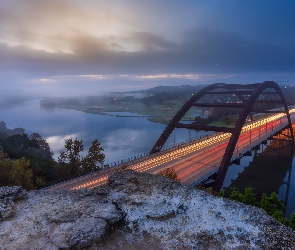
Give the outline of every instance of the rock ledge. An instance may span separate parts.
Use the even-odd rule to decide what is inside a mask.
[[[26,195],[20,188],[13,197],[5,188],[0,188],[0,202],[7,202],[6,207],[12,207],[7,217],[0,204],[0,213],[4,215],[0,224],[0,241],[1,249],[139,249],[225,249],[295,249],[295,235],[294,231],[280,224],[267,215],[263,210],[224,199],[212,196],[202,191],[191,189],[162,176],[135,173],[129,169],[110,177],[108,184],[95,190],[63,191],[31,191]]]

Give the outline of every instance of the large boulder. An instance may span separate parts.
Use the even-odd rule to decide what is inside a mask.
[[[5,219],[13,215],[14,211],[14,201],[20,199],[25,198],[27,193],[22,187],[18,186],[14,186],[10,187],[8,186],[3,186],[5,187],[0,187],[0,221]]]
[[[21,199],[22,198],[26,197],[27,191],[21,187],[19,186],[3,186],[5,187],[0,187],[0,199],[9,198],[13,200]]]
[[[294,231],[280,224],[267,215],[263,210],[213,196],[202,191],[192,189],[181,185],[180,183],[158,175],[142,174],[127,170],[109,177],[109,184],[93,190],[65,191],[30,191],[26,199],[14,201],[14,214],[0,222],[0,249],[135,249],[234,249],[295,249],[295,235]]]

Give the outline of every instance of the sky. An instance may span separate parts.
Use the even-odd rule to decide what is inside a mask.
[[[33,93],[41,95],[61,96],[98,94],[110,91],[127,91],[145,89],[160,85],[201,85],[219,82],[244,84],[272,80],[279,82],[295,83],[295,0],[246,0],[86,0],[0,0],[0,82],[2,95],[13,93]]]

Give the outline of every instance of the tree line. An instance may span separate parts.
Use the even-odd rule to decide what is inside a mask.
[[[14,129],[12,130],[7,128],[3,120],[0,124],[0,186],[20,185],[29,190],[38,188],[49,182],[59,179],[63,179],[89,173],[101,169],[103,165],[105,157],[103,150],[98,140],[94,140],[91,145],[86,156],[81,156],[84,149],[82,140],[70,138],[65,140],[65,150],[61,152],[57,162],[54,160],[53,155],[46,140],[36,133],[29,135],[26,134],[24,129],[20,128]]]
[[[254,192],[253,188],[249,187],[244,189],[244,193],[239,192],[236,188],[232,188],[231,190],[227,191],[222,190],[217,195],[223,197],[240,202],[244,204],[262,208],[267,214],[275,219],[279,222],[290,227],[295,230],[295,212],[292,213],[290,219],[285,218],[286,208],[280,200],[275,192],[272,193],[268,196],[264,193],[259,201],[257,198],[257,196]]]

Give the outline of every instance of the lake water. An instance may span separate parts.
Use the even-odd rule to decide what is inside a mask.
[[[60,153],[64,148],[64,140],[71,137],[84,140],[85,153],[93,140],[98,139],[104,149],[106,157],[105,164],[115,162],[149,152],[167,125],[149,122],[145,116],[133,114],[125,112],[121,114],[113,111],[110,115],[105,115],[91,114],[69,109],[57,108],[50,110],[41,108],[38,100],[23,103],[22,104],[11,108],[0,109],[0,120],[4,121],[10,129],[18,127],[25,128],[27,135],[35,132],[40,134],[43,138],[47,140],[54,154],[56,160]],[[166,146],[185,141],[198,138],[204,135],[204,132],[189,132],[188,130],[176,129],[175,133],[166,142]],[[122,115],[122,117],[117,117],[114,115]]]
[[[148,121],[146,117],[139,115],[134,118],[134,114],[126,113],[122,114],[116,113],[111,113],[111,115],[102,115],[85,113],[78,111],[67,109],[57,108],[50,110],[41,108],[38,100],[21,103],[20,105],[9,108],[0,108],[0,121],[2,120],[6,123],[8,128],[14,128],[21,127],[25,129],[27,134],[35,132],[39,133],[43,138],[47,140],[54,154],[55,160],[64,147],[64,140],[71,137],[81,139],[84,141],[86,152],[93,140],[98,139],[103,147],[106,158],[105,163],[112,163],[149,152],[156,141],[167,125],[165,125]],[[290,171],[285,173],[281,186],[276,191],[287,206],[287,216],[295,209],[295,162],[292,156],[287,164]],[[229,169],[224,183],[224,187],[230,186],[234,180],[244,176],[254,181],[256,177],[256,183],[266,183],[271,182],[268,178],[255,174],[255,169],[253,175],[249,177],[246,170],[254,162],[260,159],[252,156],[242,157],[240,165],[232,165]],[[183,129],[176,129],[165,144],[166,146],[196,138],[205,135],[205,132],[196,132]],[[281,168],[282,163],[279,159],[266,164],[275,165],[274,167]],[[257,155],[262,154],[263,148],[257,151]],[[114,115],[123,115],[118,118]],[[257,190],[261,193],[265,190]],[[265,157],[263,161],[267,161]],[[290,183],[287,185],[282,183]]]

